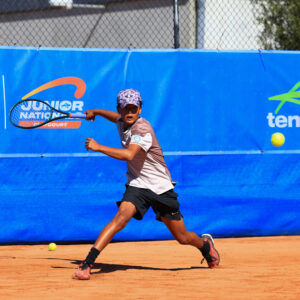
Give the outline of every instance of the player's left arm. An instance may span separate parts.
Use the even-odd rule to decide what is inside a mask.
[[[100,152],[104,154],[119,160],[132,161],[134,158],[142,149],[138,144],[131,144],[126,148],[123,149],[119,148],[115,148],[102,145],[97,142],[93,139],[89,138],[86,139],[85,148],[88,150],[86,151],[91,150],[96,152]]]

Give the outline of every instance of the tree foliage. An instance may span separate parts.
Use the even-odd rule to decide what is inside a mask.
[[[300,0],[252,0],[255,4],[257,8],[256,11],[256,18],[258,22],[262,27],[262,31],[259,37],[259,39],[264,49],[287,50],[300,50]]]

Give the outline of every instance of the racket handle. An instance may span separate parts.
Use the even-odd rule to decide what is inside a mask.
[[[86,114],[82,113],[70,113],[69,116],[69,118],[80,118],[85,119],[86,118]]]

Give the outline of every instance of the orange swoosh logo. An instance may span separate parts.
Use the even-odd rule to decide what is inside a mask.
[[[85,82],[81,79],[77,77],[64,77],[49,82],[35,89],[21,98],[24,100],[42,91],[58,86],[69,84],[75,85],[76,86],[76,90],[74,94],[75,98],[79,99],[83,96],[86,90],[86,86]]]

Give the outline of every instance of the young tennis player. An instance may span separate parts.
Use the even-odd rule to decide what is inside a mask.
[[[86,149],[103,153],[116,159],[127,161],[127,174],[128,182],[126,185],[126,190],[121,201],[117,202],[119,208],[114,218],[102,230],[86,258],[79,266],[73,278],[84,280],[90,279],[90,275],[91,269],[96,259],[100,253],[110,242],[115,234],[125,227],[129,220],[133,217],[141,221],[144,215],[151,206],[156,215],[156,219],[164,223],[177,241],[181,244],[194,246],[200,250],[209,267],[213,268],[218,266],[220,261],[219,255],[214,246],[214,242],[210,234],[204,234],[200,238],[196,233],[186,230],[179,207],[179,203],[177,199],[177,193],[173,191],[174,183],[171,179],[171,177],[163,156],[162,150],[159,144],[152,127],[149,122],[140,116],[142,109],[142,102],[140,94],[137,90],[131,89],[127,89],[120,92],[117,97],[117,112],[95,109],[86,111],[86,120],[94,120],[96,116],[101,116],[117,124],[117,128],[120,136],[123,148],[111,148],[98,143],[93,139],[87,138],[85,145]]]

